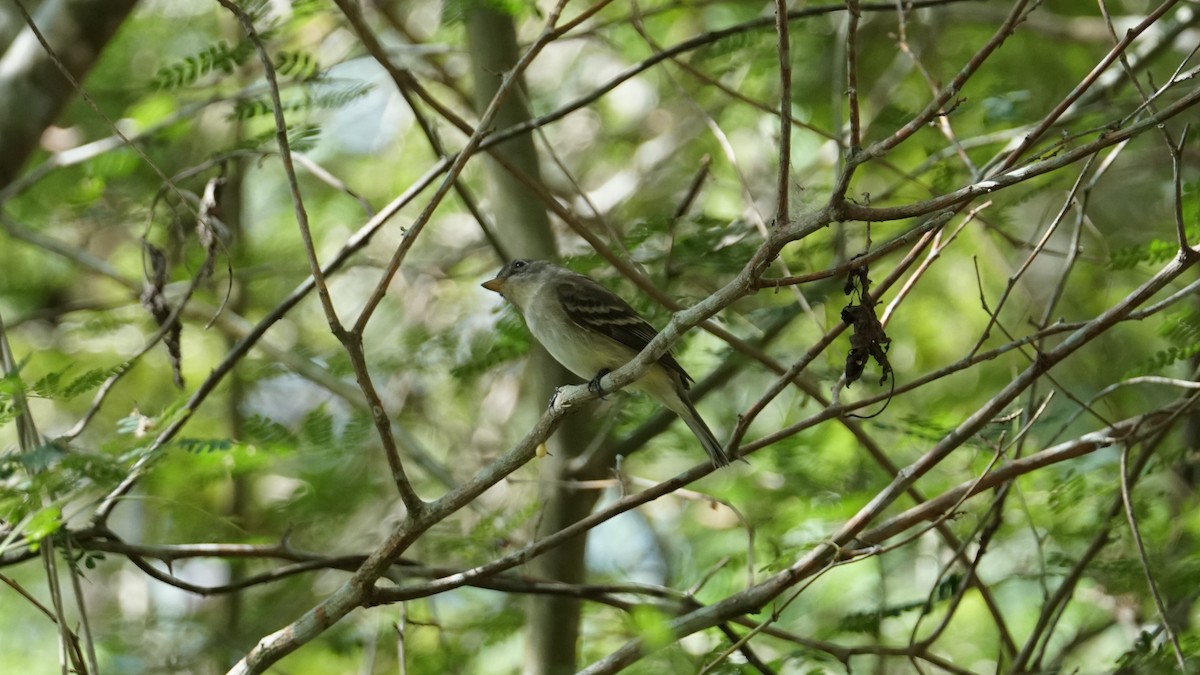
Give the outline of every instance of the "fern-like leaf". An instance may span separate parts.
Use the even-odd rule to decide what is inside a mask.
[[[298,438],[292,431],[282,424],[265,416],[257,415],[252,415],[244,421],[245,440],[267,447],[275,448],[284,447],[295,447],[298,443]]]
[[[242,66],[253,52],[253,45],[246,41],[237,42],[232,48],[223,41],[210,46],[197,54],[190,55],[174,63],[160,68],[150,83],[159,90],[172,90],[191,85],[203,77],[218,70],[231,75],[236,68]]]
[[[68,379],[67,375],[73,366],[49,373],[38,380],[29,387],[29,393],[42,398],[61,400],[68,400],[99,386],[113,374],[121,370],[126,366],[122,365],[116,367],[91,369],[80,375]]]
[[[333,445],[336,439],[332,414],[327,410],[325,406],[321,405],[310,411],[302,421],[301,430],[301,438],[306,444],[316,447],[329,447]]]
[[[184,438],[173,441],[170,445],[174,447],[179,448],[191,453],[204,453],[222,451],[227,451],[233,448],[235,444],[231,439],[210,439]]]
[[[288,126],[288,132],[289,145],[293,151],[304,152],[312,149],[320,137],[320,127],[315,125]],[[238,144],[240,148],[255,150],[263,146],[269,146],[275,143],[276,133],[272,130],[251,137]]]
[[[284,112],[301,112],[314,109],[339,109],[364,96],[372,91],[374,85],[356,82],[345,86],[334,87],[321,93],[283,102]],[[273,115],[273,101],[266,95],[236,101],[230,119],[243,121],[257,117]]]
[[[1181,346],[1200,342],[1200,313],[1194,309],[1170,314],[1165,319],[1164,323],[1159,329],[1159,334],[1167,339],[1173,344]]]
[[[318,77],[322,70],[318,61],[315,57],[306,52],[283,50],[276,55],[274,66],[279,75],[293,78],[303,81],[309,81]]]
[[[962,576],[957,574],[949,575],[938,584],[930,601],[922,600],[896,604],[876,610],[854,613],[845,617],[839,622],[839,626],[842,630],[872,634],[876,633],[879,625],[885,618],[891,618],[916,609],[931,610],[931,605],[946,601],[956,593],[962,581]]]
[[[361,82],[354,82],[342,86],[334,87],[311,98],[311,107],[319,109],[340,109],[371,92],[375,88],[373,84]]]
[[[497,365],[517,358],[527,353],[531,346],[529,335],[515,311],[505,311],[500,317],[493,332],[488,333],[485,339],[471,349],[469,355],[451,369],[451,376],[463,381],[470,381]]]
[[[1200,342],[1181,346],[1173,346],[1157,352],[1151,357],[1143,361],[1137,366],[1126,373],[1126,377],[1159,372],[1180,361],[1187,360],[1200,353]]]

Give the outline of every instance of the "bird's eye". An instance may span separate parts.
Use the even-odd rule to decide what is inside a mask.
[[[527,262],[523,260],[514,261],[512,266],[514,270],[518,270],[527,266]]]

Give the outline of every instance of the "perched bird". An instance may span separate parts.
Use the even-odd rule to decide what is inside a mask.
[[[605,374],[628,363],[657,335],[657,331],[626,302],[590,278],[544,260],[515,259],[507,263],[494,278],[482,284],[484,288],[498,293],[514,305],[523,316],[531,333],[558,362],[577,375],[589,381],[589,388],[599,393],[599,381]],[[629,386],[645,392],[683,419],[699,440],[716,467],[729,465],[730,458],[690,401],[687,392],[692,379],[668,351],[639,379]]]

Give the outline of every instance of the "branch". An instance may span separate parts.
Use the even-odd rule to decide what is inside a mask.
[[[874,222],[893,220],[922,216],[944,208],[958,206],[976,198],[1054,171],[1087,157],[1104,148],[1115,145],[1158,126],[1200,102],[1200,87],[1189,92],[1160,112],[1124,129],[1102,134],[1096,140],[1066,151],[1050,159],[1033,162],[1022,167],[978,181],[942,196],[916,203],[892,207],[866,207],[846,202],[837,205],[836,216],[838,220],[858,220]]]
[[[775,0],[775,13],[778,50],[780,89],[780,137],[778,153],[777,198],[775,224],[785,223],[789,217],[791,133],[791,108],[792,104],[791,87],[792,72],[786,0]],[[857,15],[851,5],[851,17]]]
[[[1067,338],[1054,349],[1044,353],[1041,359],[1023,371],[1008,385],[916,461],[904,469],[899,476],[829,537],[828,543],[819,546],[786,569],[754,587],[730,596],[706,609],[691,613],[670,623],[674,635],[682,636],[713,625],[729,615],[753,611],[788,589],[820,571],[843,554],[843,549],[856,539],[902,493],[996,416],[1026,388],[1056,364],[1104,332],[1116,322],[1191,267],[1191,260],[1180,258],[1169,263],[1157,274],[1125,298]],[[646,653],[647,647],[641,639],[635,639],[583,671],[592,674],[613,672],[636,661]],[[1111,438],[1104,436],[1099,442],[1111,443]]]

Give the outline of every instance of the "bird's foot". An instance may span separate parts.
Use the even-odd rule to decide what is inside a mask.
[[[556,387],[550,396],[548,402],[547,407],[551,409],[555,408],[559,397],[562,391],[562,387]]]
[[[597,395],[600,400],[606,400],[604,394],[601,384],[601,379],[612,371],[608,368],[604,368],[599,371],[593,379],[588,382],[588,390]]]

